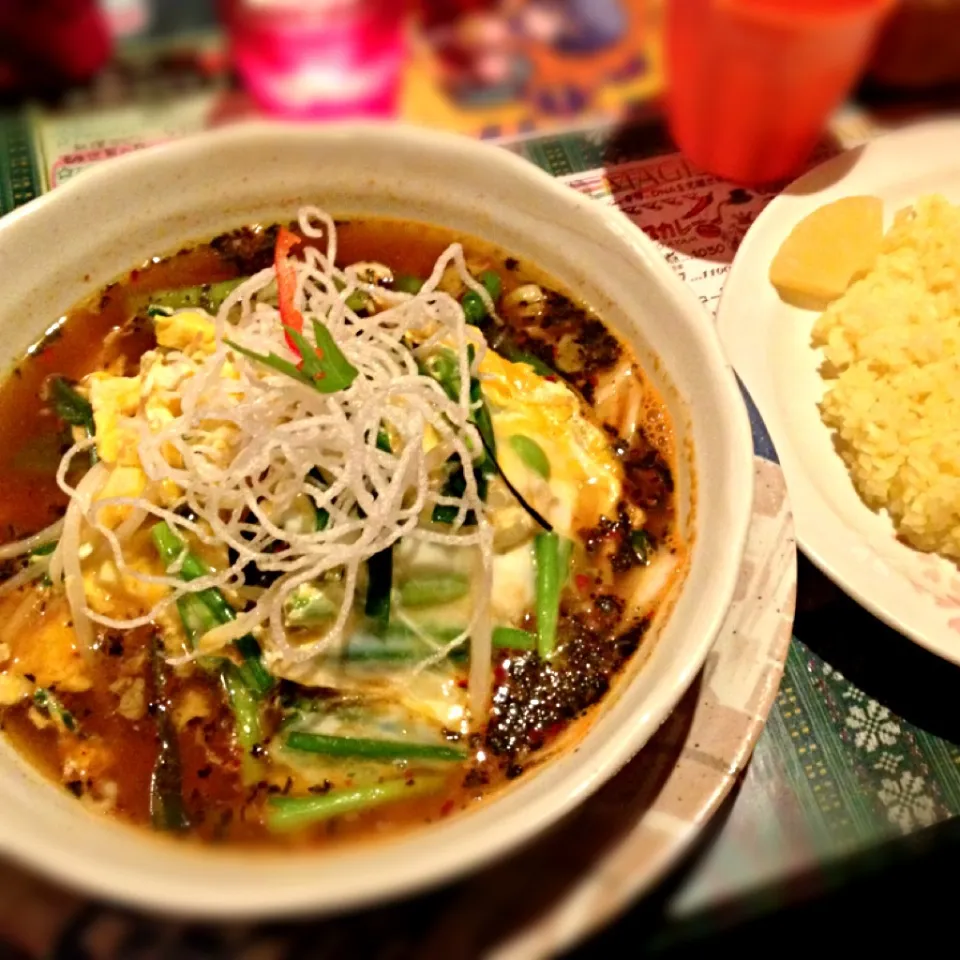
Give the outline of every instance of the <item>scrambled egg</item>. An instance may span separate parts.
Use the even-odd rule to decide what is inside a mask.
[[[140,464],[138,446],[141,434],[133,418],[145,421],[151,431],[158,431],[181,414],[180,392],[184,381],[194,374],[189,360],[152,350],[142,357],[140,371],[136,376],[126,377],[100,372],[92,373],[87,381],[90,403],[93,408],[98,456],[103,462],[114,467],[108,482],[97,498],[142,496],[147,486],[147,478]],[[215,350],[214,326],[211,318],[203,312],[186,310],[156,318],[156,336],[159,347],[180,351],[188,359],[199,359]],[[212,448],[225,452],[230,448],[230,426],[211,425],[209,441]],[[127,516],[129,507],[120,505],[104,508],[100,518],[105,525],[114,528]],[[174,499],[178,492],[172,484],[167,483],[158,491],[160,503]],[[178,452],[170,446],[163,452],[172,466],[182,466]],[[224,365],[224,376],[235,376],[235,372],[229,364]]]
[[[192,373],[192,366],[184,360],[166,356],[158,351],[151,351],[142,356],[140,373],[131,377],[116,376],[103,372],[92,373],[87,380],[90,401],[93,409],[99,458],[105,463],[140,468],[137,449],[140,433],[131,420],[141,414],[152,430],[157,430],[180,414],[179,388]],[[169,316],[157,316],[156,321],[156,336],[159,347],[179,350],[187,357],[193,359],[212,352],[215,345],[213,324],[210,317],[199,311],[182,311]]]
[[[203,312],[184,310],[168,316],[159,314],[155,319],[155,328],[157,340],[161,346],[177,349],[192,357],[202,354],[211,355],[215,349],[214,325],[209,315]]]
[[[87,557],[83,565],[83,576],[85,595],[90,608],[99,614],[116,618],[135,618],[150,610],[166,596],[167,590],[162,584],[148,583],[119,571],[108,546],[103,544]],[[152,543],[149,529],[140,529],[126,545],[124,556],[130,568],[142,574],[159,575],[163,572]]]
[[[32,695],[37,686],[53,688],[65,693],[78,693],[91,689],[92,683],[89,666],[78,648],[65,597],[13,593],[4,598],[0,605],[0,617],[6,622],[16,619],[19,627],[13,631],[0,653],[3,671],[0,675],[0,704],[9,705]]]
[[[573,537],[579,529],[595,526],[602,516],[614,517],[622,489],[623,471],[604,432],[585,416],[579,398],[564,384],[540,377],[528,364],[510,362],[488,349],[480,365],[482,387],[490,408],[497,446],[497,458],[510,481],[523,497],[563,535]],[[546,455],[550,465],[549,481],[542,478],[518,455],[509,442],[512,436],[524,436],[536,442]]]
[[[193,373],[192,365],[182,357],[197,359],[215,350],[214,324],[204,312],[187,310],[156,318],[155,325],[158,347],[180,351],[184,356],[170,355],[158,350],[144,354],[138,375],[126,377],[99,371],[90,375],[87,384],[95,421],[97,450],[100,460],[111,468],[107,481],[97,496],[98,501],[116,497],[137,498],[148,492],[148,479],[138,457],[140,431],[134,418],[144,421],[153,432],[162,428],[181,413],[180,388]],[[116,617],[134,617],[154,606],[165,594],[164,586],[144,583],[119,572],[108,550],[102,547],[84,559],[84,583],[90,606],[99,613]],[[140,531],[125,551],[130,565],[141,573],[161,573],[148,531]],[[129,514],[131,508],[123,503],[102,507],[98,519],[105,526],[114,530]],[[174,500],[179,492],[173,483],[165,480],[149,492],[152,499],[163,504]],[[211,430],[212,446],[225,451],[230,447],[229,427],[215,424]],[[181,466],[179,454],[170,447],[163,452],[172,466]]]
[[[99,456],[105,463],[139,467],[137,448],[141,433],[131,419],[140,415],[153,431],[159,430],[181,413],[179,388],[193,373],[191,365],[183,360],[169,359],[159,352],[151,351],[142,356],[140,374],[130,377],[115,376],[104,372],[92,373],[88,379],[90,401],[93,408]],[[167,454],[171,462],[179,465],[179,456],[171,449]],[[173,346],[160,339],[158,331],[158,341],[161,346]]]

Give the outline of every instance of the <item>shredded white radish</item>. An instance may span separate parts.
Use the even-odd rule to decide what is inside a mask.
[[[492,581],[493,531],[471,467],[484,453],[474,422],[469,385],[487,347],[480,332],[467,324],[460,303],[437,287],[451,265],[494,312],[488,293],[468,272],[459,243],[446,249],[419,293],[413,296],[366,283],[371,264],[335,268],[337,238],[334,223],[325,212],[308,206],[299,213],[301,233],[322,242],[288,261],[296,276],[295,306],[304,319],[303,336],[314,345],[314,321],[323,324],[358,375],[348,388],[325,394],[232,348],[228,340],[259,354],[273,354],[292,364],[299,359],[287,344],[275,293],[277,279],[271,267],[235,288],[214,318],[215,346],[211,353],[170,351],[146,354],[140,367],[143,381],[171,399],[172,416],[160,422],[142,412],[120,424],[135,431],[137,456],[150,484],[142,496],[95,499],[108,480],[110,467],[101,462],[73,489],[67,481],[69,465],[92,441],[79,442],[64,456],[57,482],[72,497],[62,525],[20,543],[34,545],[61,537],[50,564],[50,577],[63,580],[81,646],[94,643],[94,623],[124,629],[150,622],[181,595],[214,586],[227,590],[242,588],[244,568],[250,564],[277,577],[238,617],[204,635],[201,652],[212,653],[249,631],[289,662],[298,663],[340,646],[348,634],[366,561],[405,537],[475,551],[480,566],[472,618],[459,637],[419,665],[422,670],[464,642],[471,641],[470,693],[473,718],[479,723],[485,713],[491,678],[490,590]],[[90,608],[82,580],[81,543],[96,537],[108,545],[120,575],[170,588],[165,600],[141,616],[124,620],[103,616]],[[135,531],[164,519],[182,539],[233,548],[237,558],[231,565],[186,584],[174,568],[158,576],[133,565],[127,549]],[[292,591],[333,571],[342,573],[342,603],[328,630],[306,643],[292,643],[284,624],[284,605]],[[460,387],[453,399],[417,365],[441,346],[453,351]],[[283,522],[304,496],[330,517],[324,529],[298,529]],[[442,493],[451,455],[464,464],[465,491],[458,497]],[[355,291],[374,298],[381,309],[367,317],[351,310],[346,301]],[[455,507],[457,519],[447,527],[428,522],[437,504]],[[127,517],[115,530],[104,522],[104,510],[123,506]],[[157,490],[172,483],[180,493],[175,502],[160,501]],[[392,453],[379,450],[376,441],[381,425],[389,432]]]
[[[15,591],[25,584],[30,583],[44,576],[49,571],[50,557],[42,557],[32,562],[5,581],[0,586],[0,597],[4,596]]]
[[[95,633],[85,593],[81,564],[81,536],[92,499],[105,483],[109,472],[105,464],[100,463],[89,470],[75,490],[64,519],[63,534],[51,562],[51,577],[53,577],[53,560],[62,564],[64,588],[73,619],[73,624],[80,649],[86,653],[93,649],[95,638]]]
[[[49,544],[57,540],[62,530],[64,521],[60,519],[48,527],[31,536],[18,541],[8,543],[0,546],[0,560],[15,558]]]

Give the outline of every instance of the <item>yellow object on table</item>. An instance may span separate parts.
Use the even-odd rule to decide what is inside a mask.
[[[869,271],[879,254],[883,233],[883,207],[880,199],[868,196],[854,196],[841,199],[820,207],[797,224],[780,247],[771,264],[770,279],[783,300],[795,306],[807,309],[822,309],[845,292],[853,281]]]

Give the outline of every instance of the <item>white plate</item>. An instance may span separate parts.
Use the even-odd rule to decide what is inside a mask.
[[[797,180],[765,209],[742,242],[725,286],[718,314],[718,328],[728,356],[763,415],[783,465],[794,511],[798,540],[805,553],[835,582],[882,620],[939,656],[960,664],[960,575],[953,563],[912,550],[897,541],[889,517],[872,512],[859,498],[844,465],[833,446],[831,431],[821,422],[818,407],[825,386],[818,373],[822,353],[811,346],[811,328],[818,314],[784,305],[767,279],[771,259],[796,222],[819,206],[845,196],[868,194],[883,199],[887,226],[895,212],[927,193],[941,193],[954,203],[960,202],[960,118],[910,126],[824,163]]]

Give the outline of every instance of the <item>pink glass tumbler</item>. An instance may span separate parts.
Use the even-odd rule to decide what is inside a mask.
[[[402,0],[223,0],[224,12],[234,65],[243,84],[262,109],[273,114],[295,119],[334,119],[355,116],[391,117],[397,111],[405,51],[406,5]]]

